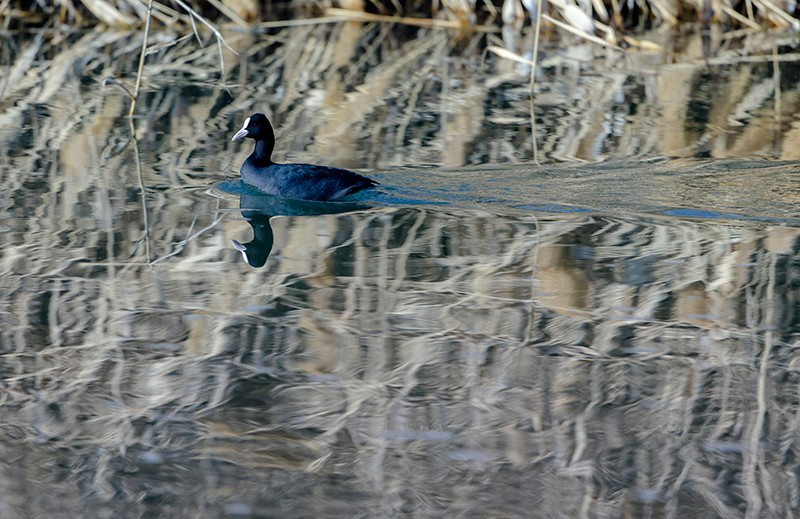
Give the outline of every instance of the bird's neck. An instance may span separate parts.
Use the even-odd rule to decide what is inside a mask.
[[[273,151],[274,147],[274,141],[264,140],[257,140],[255,143],[255,147],[251,157],[259,161],[260,162],[271,163],[271,155]]]

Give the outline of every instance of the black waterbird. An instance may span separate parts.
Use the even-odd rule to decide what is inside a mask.
[[[243,126],[233,137],[232,141],[250,138],[255,139],[255,148],[241,166],[241,176],[243,181],[265,193],[285,198],[318,201],[328,201],[337,200],[354,193],[375,186],[377,182],[364,176],[345,169],[309,164],[278,164],[273,162],[271,158],[275,143],[274,131],[267,117],[261,113],[255,113],[246,119]]]

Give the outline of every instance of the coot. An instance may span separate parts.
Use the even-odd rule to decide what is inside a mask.
[[[255,140],[255,149],[241,166],[241,175],[244,182],[253,186],[266,193],[285,198],[321,201],[330,201],[339,199],[348,195],[376,185],[375,181],[359,174],[344,169],[310,164],[278,164],[273,162],[271,158],[275,142],[273,129],[267,117],[261,113],[255,113],[246,119],[243,126],[233,137],[232,142],[248,137]]]

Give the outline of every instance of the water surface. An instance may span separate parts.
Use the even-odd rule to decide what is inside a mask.
[[[408,517],[788,517],[798,513],[798,393],[800,179],[787,146],[759,144],[762,154],[722,143],[756,142],[757,127],[774,136],[770,116],[740,112],[751,124],[719,133],[705,109],[676,131],[664,107],[642,101],[638,113],[658,113],[656,121],[634,115],[615,131],[598,130],[570,109],[570,122],[543,115],[541,166],[534,162],[520,89],[529,79],[511,67],[486,90],[473,80],[475,59],[452,57],[436,33],[404,49],[405,61],[370,55],[350,63],[344,27],[306,29],[304,41],[285,31],[240,48],[258,67],[231,66],[225,89],[216,83],[213,54],[207,67],[151,64],[133,136],[126,118],[127,99],[98,81],[138,46],[123,35],[84,36],[80,50],[57,52],[41,43],[40,76],[19,75],[3,94],[0,156],[2,212],[0,373],[0,514],[4,517]],[[254,108],[273,112],[282,157],[365,169],[382,187],[345,205],[296,203],[261,197],[238,184],[235,171],[249,150],[227,141]],[[631,109],[640,84],[611,70],[606,76],[569,76],[542,86],[563,93],[614,80],[623,98],[608,101]],[[667,131],[693,135],[683,153],[665,155]],[[355,50],[381,29],[364,26],[351,43]],[[404,66],[416,69],[419,91],[409,90]],[[390,35],[370,49],[392,55]],[[253,245],[246,262],[230,241]],[[461,88],[475,97],[447,97]],[[794,133],[778,127],[784,145]]]

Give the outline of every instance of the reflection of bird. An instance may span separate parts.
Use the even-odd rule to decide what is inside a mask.
[[[254,237],[252,241],[246,243],[242,243],[236,240],[231,240],[232,246],[242,253],[244,260],[253,267],[257,268],[261,267],[266,263],[273,245],[274,237],[270,222],[270,217],[279,215],[292,216],[310,216],[328,214],[335,214],[367,209],[371,206],[365,204],[341,202],[337,203],[286,199],[269,195],[240,194],[240,206],[243,216],[253,229]]]
[[[253,186],[266,193],[286,198],[307,200],[328,201],[339,199],[377,184],[374,180],[344,169],[308,164],[275,164],[271,158],[275,143],[273,128],[264,114],[256,113],[246,119],[243,126],[233,137],[233,141],[249,138],[255,139],[255,147],[252,153],[241,165],[241,175],[244,182]]]
[[[254,238],[250,242],[242,243],[234,239],[231,242],[232,246],[237,250],[241,252],[244,260],[254,268],[262,267],[266,263],[272,248],[274,240],[273,231],[269,221],[271,216],[267,215],[261,215],[256,213],[246,219],[253,230]]]

